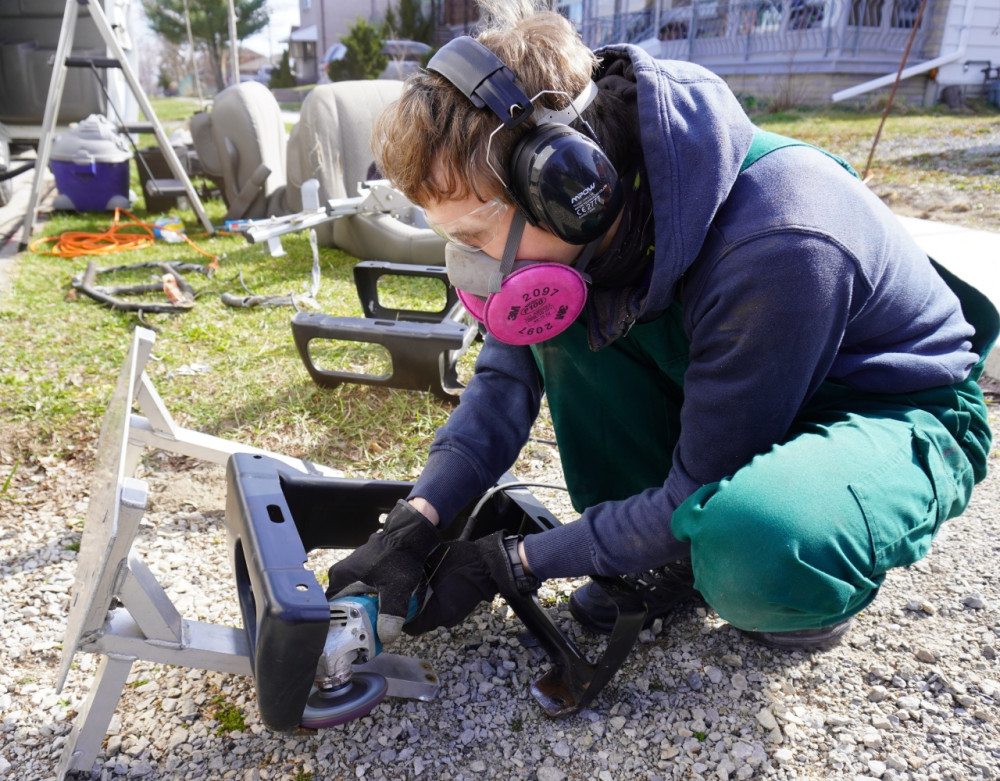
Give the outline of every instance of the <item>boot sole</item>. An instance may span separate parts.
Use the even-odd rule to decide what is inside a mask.
[[[850,618],[837,624],[832,625],[812,635],[796,636],[792,633],[768,632],[758,632],[742,630],[744,635],[774,649],[791,651],[798,650],[807,652],[827,650],[840,644],[851,628],[854,619]]]
[[[594,633],[606,636],[612,634],[617,615],[608,622],[597,622],[591,614],[579,606],[577,602],[571,597],[569,601],[569,609],[572,616],[582,627]],[[680,609],[697,601],[704,602],[696,591],[679,599],[666,610],[648,615],[642,629],[649,629],[656,619],[665,619],[673,615]]]

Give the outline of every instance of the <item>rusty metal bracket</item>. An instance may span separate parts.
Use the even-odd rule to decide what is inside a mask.
[[[95,261],[90,261],[82,275],[73,276],[72,287],[97,301],[119,311],[140,311],[144,313],[172,313],[185,312],[193,307],[197,293],[182,275],[180,271],[196,271],[207,276],[211,273],[208,267],[195,264],[175,262],[148,262],[101,268],[97,266]],[[160,271],[167,280],[132,285],[112,286],[98,284],[98,276],[135,270],[155,269]],[[120,296],[136,295],[165,291],[165,284],[175,287],[176,301],[169,303],[145,302],[124,299]]]
[[[618,578],[595,578],[618,607],[618,617],[604,651],[596,661],[592,661],[576,647],[540,606],[536,593],[526,596],[518,594],[503,594],[504,598],[539,643],[552,662],[552,667],[531,685],[531,693],[549,716],[564,717],[578,712],[591,703],[625,662],[641,631],[647,614],[646,606],[637,593]]]

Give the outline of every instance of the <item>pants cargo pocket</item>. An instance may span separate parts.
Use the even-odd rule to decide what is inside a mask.
[[[894,567],[908,566],[925,556],[942,522],[963,510],[972,485],[971,470],[964,456],[949,436],[944,444],[938,442],[912,425],[910,446],[902,447],[878,468],[850,487],[864,515],[871,540],[873,567],[870,577],[878,577]]]

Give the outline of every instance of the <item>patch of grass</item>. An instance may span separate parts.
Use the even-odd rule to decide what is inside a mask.
[[[318,387],[310,379],[293,343],[290,322],[295,311],[289,307],[231,309],[221,302],[221,293],[279,295],[306,292],[313,257],[306,234],[284,237],[285,257],[272,258],[263,245],[251,245],[241,236],[206,236],[192,211],[179,212],[188,236],[202,249],[221,258],[217,273],[211,278],[193,272],[184,275],[197,292],[196,306],[184,313],[147,315],[114,311],[72,290],[71,281],[92,259],[101,267],[179,260],[190,263],[209,263],[188,245],[159,242],[150,248],[97,257],[65,258],[22,252],[13,271],[11,293],[0,300],[0,324],[6,337],[0,345],[0,391],[3,395],[4,419],[2,440],[11,443],[13,452],[61,456],[95,443],[102,417],[136,326],[144,324],[158,331],[147,373],[179,425],[343,469],[347,473],[397,480],[415,476],[436,428],[443,423],[452,407],[429,394],[348,383],[331,390]],[[336,249],[320,247],[321,281],[317,301],[321,312],[332,315],[359,316],[363,313],[352,278],[356,259]],[[425,309],[439,307],[440,283],[414,278],[384,277],[388,284],[382,303],[398,308]],[[384,374],[379,356],[352,343],[317,341],[312,343],[332,352],[324,358],[324,366],[355,373]],[[73,231],[102,232],[111,226],[112,214],[55,214],[36,237]],[[215,223],[220,222],[225,206],[212,200],[204,205]],[[160,272],[138,271],[119,281],[137,282]],[[138,208],[134,215],[141,220],[151,217]]]
[[[235,706],[226,704],[223,696],[219,695],[212,702],[217,707],[213,715],[213,719],[220,723],[215,734],[220,735],[233,731],[246,731],[245,718],[240,709]]]
[[[207,108],[195,98],[179,97],[151,97],[150,103],[158,120],[164,128],[168,136],[177,128],[186,127],[189,120],[192,115]],[[151,133],[146,133],[135,136],[136,145],[140,148],[155,146],[157,142],[155,135]],[[140,122],[146,119],[140,110]],[[132,171],[136,171],[136,166],[132,165]],[[142,191],[137,189],[137,193]]]
[[[19,459],[16,458],[9,472],[4,479],[3,485],[0,488],[0,496],[7,496],[11,481],[12,481],[20,463]]]
[[[150,99],[150,104],[161,124],[173,121],[185,122],[195,113],[203,109],[200,103],[196,98],[173,97],[155,97]]]
[[[995,111],[972,114],[956,114],[938,108],[901,115],[891,112],[887,119],[872,164],[878,167],[880,176],[906,179],[928,172],[941,181],[948,181],[949,174],[970,177],[995,174],[996,150],[987,148],[965,152],[957,150],[943,158],[939,155],[896,156],[893,152],[894,142],[900,139],[950,138],[975,139],[996,129],[999,119]],[[881,121],[880,113],[859,112],[836,108],[798,112],[794,110],[754,117],[754,121],[765,129],[791,136],[840,155],[860,171],[865,165]],[[984,168],[984,159],[993,166]],[[941,165],[950,160],[951,165]]]
[[[874,144],[882,112],[859,112],[836,108],[813,111],[788,111],[753,118],[761,127],[800,139],[843,157],[862,175],[871,156],[869,187],[901,213],[956,222],[967,227],[1000,231],[1000,203],[997,198],[1000,188],[996,134],[1000,118],[994,108],[956,114],[940,108],[899,111],[895,106],[888,116],[877,144]]]

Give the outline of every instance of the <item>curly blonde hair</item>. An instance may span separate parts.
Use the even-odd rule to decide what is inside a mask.
[[[446,198],[464,198],[471,192],[484,202],[495,196],[510,201],[490,166],[505,177],[505,164],[515,144],[535,122],[530,118],[515,128],[499,131],[489,145],[489,137],[501,123],[489,108],[478,109],[453,85],[438,73],[422,71],[408,78],[400,99],[388,107],[376,121],[373,134],[373,149],[380,172],[418,206]],[[598,64],[595,54],[586,47],[569,21],[557,13],[545,10],[532,0],[478,0],[482,12],[478,40],[497,55],[517,75],[521,88],[530,97],[547,89],[574,97],[582,92]],[[536,103],[555,109],[564,108],[568,101],[559,95],[542,95]],[[441,174],[438,181],[431,180],[431,172],[436,163]]]

